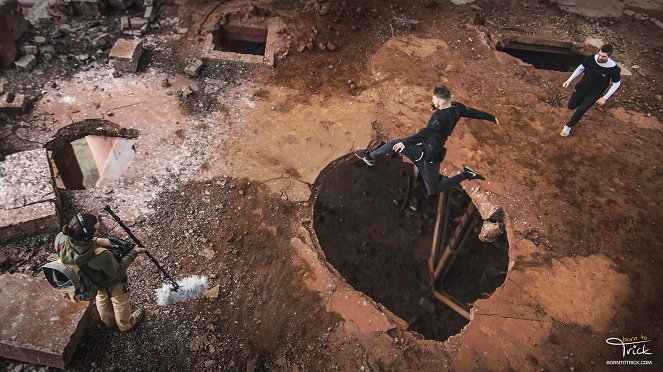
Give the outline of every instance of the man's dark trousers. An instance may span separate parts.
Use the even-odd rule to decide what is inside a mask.
[[[440,164],[444,157],[438,162],[431,162],[424,159],[423,145],[417,144],[405,148],[402,152],[417,168],[423,180],[429,195],[437,195],[460,183],[466,179],[464,172],[449,178],[445,178],[440,181]],[[393,146],[401,141],[401,139],[394,139],[370,153],[371,157],[375,159],[382,156],[388,156],[394,154]]]
[[[568,127],[573,127],[582,117],[598,100],[601,96],[601,92],[582,92],[574,91],[569,100],[568,105],[568,109],[572,110],[576,110],[566,125]]]

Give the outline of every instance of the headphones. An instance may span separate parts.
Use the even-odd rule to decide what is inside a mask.
[[[85,241],[91,241],[92,239],[92,234],[95,232],[91,232],[86,228],[81,212],[77,213],[76,218],[78,223],[82,229],[85,235],[84,237]]]

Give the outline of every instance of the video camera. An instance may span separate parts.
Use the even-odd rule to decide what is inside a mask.
[[[135,243],[131,242],[109,234],[107,237],[112,244],[113,247],[109,249],[117,261],[119,260],[131,251],[136,245]]]

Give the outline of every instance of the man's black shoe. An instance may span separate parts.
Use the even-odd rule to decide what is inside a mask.
[[[466,166],[465,166],[463,170],[463,172],[468,180],[477,179],[481,180],[485,180],[485,178],[480,174],[474,170]]]
[[[375,160],[372,158],[370,158],[368,151],[364,150],[358,150],[354,152],[355,156],[362,160],[365,163],[369,166],[373,166],[375,164]]]

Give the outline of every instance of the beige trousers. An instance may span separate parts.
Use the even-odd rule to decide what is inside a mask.
[[[106,326],[111,327],[116,324],[121,331],[129,331],[137,322],[131,314],[131,298],[129,292],[125,292],[123,288],[124,283],[120,282],[107,289],[103,288],[98,290],[96,298],[96,306],[102,321]],[[107,295],[110,291],[110,297]]]

